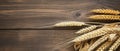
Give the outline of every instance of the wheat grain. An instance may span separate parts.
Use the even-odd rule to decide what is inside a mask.
[[[120,16],[118,15],[95,15],[88,17],[93,20],[118,20],[119,21],[120,20]]]
[[[77,34],[81,34],[89,32],[97,28],[99,26],[93,25],[89,27],[87,27],[82,29],[77,31],[78,32],[74,32]]]
[[[110,14],[116,14],[114,15],[120,14],[120,12],[118,10],[108,9],[94,9],[89,12],[97,13]]]

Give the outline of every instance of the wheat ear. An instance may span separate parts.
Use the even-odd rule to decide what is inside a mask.
[[[68,21],[66,22],[62,22],[54,24],[53,26],[57,27],[61,27],[74,26],[80,26],[87,25],[83,22],[72,21]]]
[[[89,32],[97,28],[99,26],[93,25],[89,27],[87,27],[82,29],[77,31],[78,32],[74,32],[77,34],[81,34]]]
[[[98,13],[109,14],[113,14],[117,15],[120,14],[120,11],[111,9],[94,9],[89,12]]]
[[[112,28],[102,27],[102,28],[95,30],[91,32],[85,34],[77,37],[73,40],[71,41],[76,42],[78,42],[86,40],[97,37],[104,35],[109,32],[114,30]]]
[[[89,19],[96,20],[116,20],[117,21],[118,20],[119,22],[120,18],[120,15],[93,15],[89,17]]]

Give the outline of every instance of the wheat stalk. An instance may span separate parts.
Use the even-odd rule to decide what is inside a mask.
[[[109,49],[109,51],[115,51],[120,45],[120,36],[115,42]]]
[[[109,47],[110,49],[110,47],[114,42],[117,38],[119,36],[115,36],[113,41],[110,41],[108,40],[99,47],[98,48],[96,51],[106,51]]]
[[[75,51],[79,49],[80,47],[81,49],[81,45],[84,43],[80,42],[76,42],[75,41],[74,46]]]
[[[108,48],[110,47],[110,46],[113,42],[112,41],[110,42],[108,41],[106,42],[99,47],[96,51],[104,51]]]
[[[85,42],[84,47],[78,50],[81,51],[87,51],[90,45],[90,44],[87,43],[89,42]]]

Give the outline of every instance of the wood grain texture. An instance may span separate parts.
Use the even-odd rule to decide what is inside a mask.
[[[38,28],[44,26],[48,26],[53,24],[57,22],[66,21],[90,21],[85,17],[88,17],[89,10],[99,8],[111,8],[116,9],[120,8],[119,5],[120,5],[118,1],[120,1],[120,0],[113,0],[115,1],[109,0],[90,0],[1,0],[0,3],[0,51],[52,51],[53,48],[56,47],[56,44],[63,42],[70,38],[75,37],[74,32],[77,30],[11,30],[10,29],[19,28]],[[63,50],[61,51],[72,51],[72,48]],[[8,29],[10,30],[2,30],[3,29]],[[104,4],[101,4],[102,3]]]
[[[51,51],[56,47],[58,47],[56,45],[63,42],[63,41],[67,41],[65,40],[75,37],[74,32],[76,31],[72,30],[58,30],[60,31],[54,30],[16,30],[18,31],[12,30],[5,30],[7,31],[3,30],[0,30],[0,43],[1,47],[0,45],[0,51]],[[62,32],[64,33],[61,33]],[[65,36],[62,36],[63,35]],[[63,38],[64,37],[66,38]]]
[[[29,3],[31,1],[28,1],[28,3],[18,3],[6,4],[8,3],[4,4],[1,4],[0,7],[0,12],[1,10],[0,15],[1,15],[0,18],[1,18],[0,20],[1,24],[0,22],[0,28],[14,28],[27,27],[31,28],[29,27],[39,27],[47,25],[53,24],[57,22],[64,21],[76,20],[81,21],[86,21],[88,20],[84,20],[86,16],[85,15],[87,14],[88,10],[95,8],[100,8],[101,5],[98,4],[93,1],[89,2],[85,0],[86,1],[81,0],[83,1],[75,0],[76,1],[69,0],[71,1],[65,0],[64,1],[62,0],[56,1],[54,0],[50,2],[47,0],[46,0],[42,3],[36,4],[37,0],[35,3]],[[98,7],[93,7],[93,6],[97,6]],[[43,23],[44,21],[44,25]]]

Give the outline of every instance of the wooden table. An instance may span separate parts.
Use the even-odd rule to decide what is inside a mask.
[[[88,17],[87,14],[89,10],[99,8],[108,8],[119,9],[120,7],[120,0],[86,0],[1,0],[0,3],[0,51],[51,51],[56,47],[58,47],[57,43],[58,44],[67,41],[67,40],[76,36],[74,33],[74,32],[78,30],[74,30],[55,30],[54,29],[48,30],[50,29],[44,30],[40,30],[39,28],[44,26],[48,26],[54,24],[58,22],[65,21],[90,21],[86,18]],[[72,48],[64,50],[60,49],[63,51],[72,51]]]

